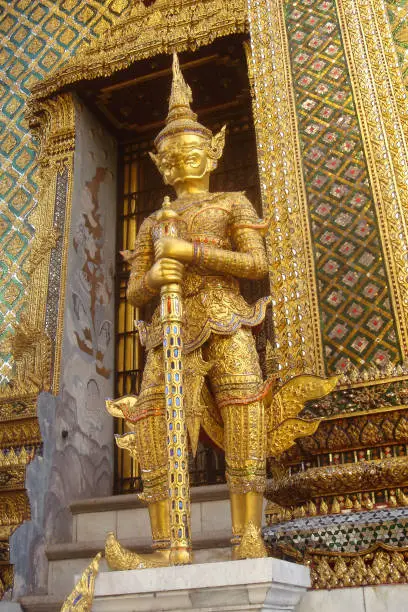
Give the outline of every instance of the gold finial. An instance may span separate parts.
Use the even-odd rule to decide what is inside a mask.
[[[167,124],[175,120],[182,118],[190,118],[194,121],[198,116],[190,109],[190,103],[193,101],[191,89],[185,81],[181,71],[178,58],[177,53],[173,53],[173,63],[172,68],[173,76],[171,92],[169,102],[169,112],[166,121]]]

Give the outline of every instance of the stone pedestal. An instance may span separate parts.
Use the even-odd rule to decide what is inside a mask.
[[[193,612],[218,611],[226,612],[231,611],[238,612],[272,610],[279,612],[295,610],[296,605],[310,584],[309,568],[273,558],[260,559],[201,564],[157,569],[120,572],[106,572],[99,575],[96,582],[93,612],[174,611],[189,610]]]

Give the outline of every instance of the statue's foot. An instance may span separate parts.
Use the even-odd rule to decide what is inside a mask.
[[[142,555],[125,548],[119,543],[114,534],[110,532],[107,537],[105,545],[105,557],[109,567],[113,570],[126,570],[165,567],[169,565],[170,550],[165,550],[156,551],[150,554],[146,554]]]
[[[243,536],[239,544],[233,547],[232,554],[232,560],[238,560],[250,558],[264,558],[268,556],[267,550],[259,527],[256,527],[254,523],[251,520],[246,526]]]
[[[192,555],[191,551],[185,548],[178,549],[170,551],[169,560],[169,565],[186,565],[192,563]]]

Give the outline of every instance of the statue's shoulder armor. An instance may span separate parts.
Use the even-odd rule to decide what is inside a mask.
[[[215,192],[211,194],[211,198],[205,201],[200,208],[202,212],[209,208],[221,208],[227,211],[231,211],[233,207],[238,205],[244,202],[248,202],[244,192]]]

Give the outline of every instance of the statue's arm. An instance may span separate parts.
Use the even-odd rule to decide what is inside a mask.
[[[137,236],[133,253],[129,261],[131,265],[131,270],[127,288],[127,298],[134,306],[139,307],[147,303],[159,293],[159,289],[152,288],[147,281],[147,275],[149,271],[154,263],[154,248],[151,233],[151,221],[149,217],[142,223]]]
[[[261,232],[254,228],[259,221],[252,205],[243,194],[234,194],[236,200],[231,209],[230,232],[235,249],[234,251],[221,249],[207,245],[200,244],[195,247],[195,259],[203,266],[210,270],[232,275],[240,278],[261,279],[267,275],[268,269],[266,250]]]

